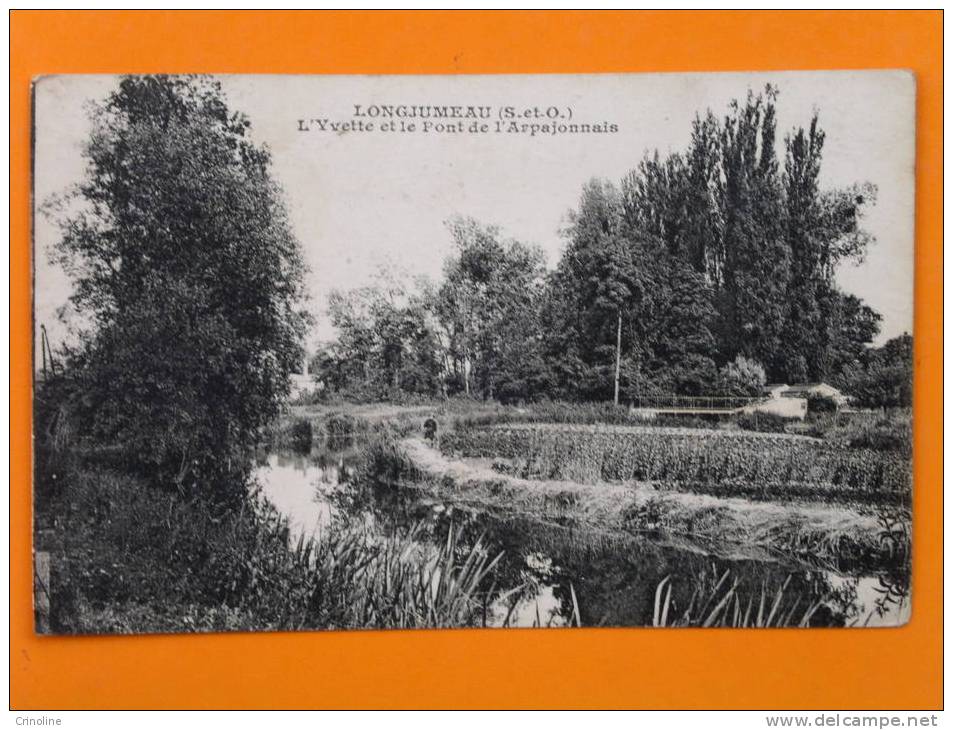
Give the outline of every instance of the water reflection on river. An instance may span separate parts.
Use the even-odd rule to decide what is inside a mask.
[[[265,495],[288,519],[292,535],[320,533],[337,520],[351,524],[358,520],[385,530],[421,524],[420,538],[443,541],[452,525],[463,541],[474,541],[482,535],[492,554],[503,551],[496,580],[499,587],[520,589],[489,607],[487,624],[501,626],[563,626],[575,623],[574,598],[582,625],[650,625],[655,609],[656,585],[671,575],[673,612],[689,605],[695,586],[714,585],[727,568],[739,585],[738,594],[752,596],[755,607],[762,592],[770,596],[788,579],[787,597],[824,602],[811,621],[815,625],[894,626],[909,619],[910,603],[905,580],[886,576],[847,576],[767,559],[715,557],[693,545],[640,536],[610,535],[564,525],[546,524],[521,516],[477,510],[440,500],[411,488],[396,489],[386,485],[357,484],[359,450],[348,441],[319,447],[309,454],[282,452],[265,455],[257,472]]]

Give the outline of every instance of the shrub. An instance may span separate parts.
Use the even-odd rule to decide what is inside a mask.
[[[311,450],[313,439],[313,429],[312,424],[309,420],[303,419],[298,419],[292,424],[291,435],[291,440],[292,448],[298,451],[306,452]]]
[[[759,362],[739,354],[734,361],[728,363],[720,370],[720,378],[724,392],[729,395],[748,396],[759,396],[766,381],[765,370]]]
[[[367,432],[369,425],[367,421],[347,413],[330,413],[324,418],[323,422],[324,428],[328,438],[338,440],[352,437],[357,434]]]
[[[912,453],[912,424],[909,414],[900,413],[882,417],[873,422],[867,421],[851,422],[840,432],[852,448],[862,448],[880,451],[898,451],[908,455]]]

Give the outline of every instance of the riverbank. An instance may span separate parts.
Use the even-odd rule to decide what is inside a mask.
[[[757,501],[659,489],[649,482],[583,484],[568,480],[526,479],[502,473],[492,467],[492,459],[451,459],[419,438],[403,438],[398,447],[417,473],[416,480],[435,495],[482,509],[505,510],[513,514],[564,524],[568,522],[599,531],[634,533],[649,532],[699,541],[706,549],[722,555],[781,554],[814,565],[861,568],[873,566],[884,567],[907,558],[892,540],[890,528],[881,517],[839,505]]]

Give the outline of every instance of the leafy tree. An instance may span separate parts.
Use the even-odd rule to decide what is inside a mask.
[[[815,117],[808,131],[798,130],[786,140],[785,170],[781,174],[776,146],[776,89],[769,87],[732,106],[721,124],[711,113],[696,117],[686,153],[649,154],[623,180],[620,194],[609,183],[588,182],[569,230],[569,244],[551,282],[544,314],[548,330],[546,352],[555,391],[563,396],[606,399],[612,356],[620,356],[622,379],[629,397],[652,391],[688,393],[709,392],[719,387],[716,366],[740,356],[762,363],[772,380],[800,381],[831,376],[860,355],[876,332],[876,314],[861,302],[838,292],[833,277],[840,262],[861,257],[871,239],[862,229],[862,212],[876,192],[869,184],[838,190],[820,190],[819,179],[823,135]],[[614,344],[612,335],[623,331],[624,335]]]
[[[848,367],[843,375],[844,386],[859,406],[880,408],[912,406],[913,365],[913,341],[911,336],[907,333],[887,341],[882,347],[870,349],[860,363]]]
[[[555,399],[570,400],[579,398],[583,390],[582,384],[590,381],[590,366],[584,357],[587,341],[582,335],[582,313],[581,293],[575,286],[564,257],[557,269],[547,276],[541,299],[540,314],[542,333],[541,353],[544,366],[545,394]]]
[[[87,339],[71,356],[70,371],[76,382],[74,408],[86,435],[99,444],[118,446],[129,467],[140,469],[159,483],[235,505],[244,496],[250,470],[250,452],[260,428],[274,418],[289,389],[288,375],[301,360],[300,339],[307,321],[299,309],[304,268],[285,211],[280,190],[270,175],[270,153],[250,140],[250,120],[228,108],[218,82],[200,77],[128,76],[92,115],[93,130],[85,149],[86,177],[64,205],[57,255],[74,281],[72,303],[90,325]]]
[[[337,329],[337,338],[333,347],[323,354],[330,360],[326,363],[318,363],[318,371],[323,375],[330,369],[335,373],[329,384],[341,389],[357,383],[368,384],[373,380],[372,370],[375,366],[375,360],[378,341],[371,298],[375,293],[373,289],[345,292],[333,289],[328,296],[328,312],[331,324]]]
[[[557,380],[557,390],[587,399],[617,398],[622,362],[639,343],[637,335],[626,329],[633,325],[643,298],[643,291],[636,273],[634,247],[623,234],[623,201],[619,190],[605,180],[592,179],[583,189],[578,211],[572,212],[566,232],[567,246],[556,272],[549,281],[550,291],[547,301],[552,308],[546,315],[548,326],[546,352],[554,361],[553,372]],[[565,298],[565,305],[558,304],[559,298]]]
[[[826,370],[831,382],[838,382],[845,370],[862,362],[867,355],[870,344],[880,331],[881,315],[865,304],[856,296],[834,291],[834,303],[828,319],[829,343],[826,354]]]
[[[475,389],[483,398],[519,399],[534,396],[543,377],[539,346],[541,340],[539,314],[544,274],[544,258],[540,249],[513,240],[505,241],[496,227],[483,225],[470,218],[454,218],[448,224],[456,251],[445,263],[444,282],[435,295],[435,310],[444,330],[452,379],[470,396]]]
[[[321,356],[315,364],[317,377],[323,380],[331,391],[340,392],[360,400],[387,398],[401,392],[435,395],[440,391],[442,374],[441,349],[429,300],[414,290],[401,278],[381,271],[373,284],[345,292],[334,289],[329,295],[328,313],[338,335],[335,343],[321,352]]]

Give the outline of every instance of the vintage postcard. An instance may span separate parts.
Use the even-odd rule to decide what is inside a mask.
[[[467,627],[852,627],[901,625],[911,616],[912,395],[915,79],[905,71],[469,76],[47,76],[34,83],[34,554],[36,631],[57,634]]]

